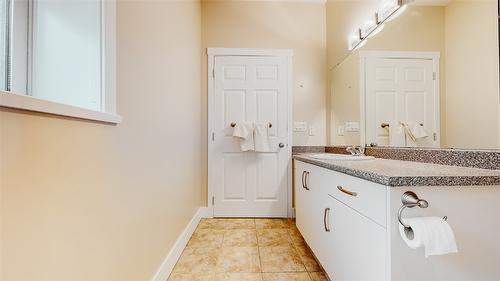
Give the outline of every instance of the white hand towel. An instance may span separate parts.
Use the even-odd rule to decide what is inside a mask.
[[[417,141],[414,137],[410,132],[408,125],[405,125],[404,131],[405,133],[405,147],[418,147],[418,145]]]
[[[414,140],[417,140],[425,138],[429,136],[427,132],[425,130],[422,124],[411,124],[410,129],[410,133],[411,135]]]
[[[240,122],[236,124],[236,125],[233,132],[233,137],[239,138],[240,140],[240,146],[242,151],[254,151],[255,149],[254,136],[254,127],[253,123],[244,122]]]
[[[390,123],[389,128],[389,141],[390,146],[395,147],[402,147],[406,146],[405,135],[405,130],[403,125],[399,122],[395,123]]]
[[[411,122],[400,122],[404,128],[404,129],[406,136],[405,135],[406,142],[406,146],[413,147],[417,147],[418,145],[418,140],[422,139],[428,136],[428,135],[424,129],[420,124],[418,124]]]
[[[255,126],[254,134],[255,150],[257,152],[270,152],[269,137],[268,125],[267,124],[257,123]]]
[[[458,251],[453,231],[447,222],[443,218],[437,217],[418,217],[414,218],[407,218],[403,221],[412,228],[415,237],[411,240],[406,236],[403,225],[399,224],[399,230],[402,238],[407,245],[412,249],[416,249],[424,246],[425,253],[425,257],[428,257],[432,255],[442,255],[450,253],[457,253]]]

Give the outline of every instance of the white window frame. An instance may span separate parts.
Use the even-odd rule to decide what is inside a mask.
[[[122,117],[116,113],[116,0],[101,0],[102,16],[101,34],[102,38],[101,72],[102,102],[101,111],[93,110],[42,99],[23,94],[8,92],[0,90],[0,107],[4,107],[50,114],[104,122],[116,124],[121,123]]]

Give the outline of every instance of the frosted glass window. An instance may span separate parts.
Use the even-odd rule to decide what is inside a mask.
[[[9,107],[93,120],[115,123],[121,123],[121,116],[116,114],[116,0],[0,0],[0,106]]]
[[[29,95],[38,98],[95,110],[101,111],[103,106],[101,78],[101,2],[97,0],[36,0],[33,7],[32,30],[31,84],[28,85]]]
[[[8,7],[7,6],[7,0],[0,0],[0,90],[7,90],[6,84],[7,66],[6,57],[7,59],[7,27],[8,29],[7,21],[8,17],[7,16]]]

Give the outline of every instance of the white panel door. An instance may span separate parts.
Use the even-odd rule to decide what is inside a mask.
[[[367,58],[365,67],[366,123],[366,144],[375,143],[379,145],[390,145],[389,138],[389,130],[381,127],[381,123],[396,124],[401,121],[422,124],[429,137],[417,141],[418,145],[428,147],[439,146],[439,121],[435,85],[436,84],[432,59],[402,59],[380,58]]]
[[[241,56],[215,56],[214,87],[213,122],[214,134],[212,140],[213,153],[210,161],[211,180],[213,195],[214,216],[227,217],[248,217],[252,216],[281,217],[287,217],[288,183],[288,167],[291,156],[291,149],[287,144],[289,136],[288,127],[288,62],[287,57]],[[266,153],[256,152],[242,152],[239,145],[239,140],[232,136],[234,129],[229,125],[233,122],[251,122],[269,124],[273,125],[269,130],[271,151]]]

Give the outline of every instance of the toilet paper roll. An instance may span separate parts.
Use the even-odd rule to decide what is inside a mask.
[[[432,255],[442,255],[452,253],[457,253],[458,251],[455,238],[453,231],[447,221],[439,217],[418,217],[414,218],[407,218],[403,220],[406,224],[410,226],[413,233],[413,238],[411,233],[406,233],[403,225],[399,224],[399,232],[404,242],[412,249],[416,249],[422,247],[425,249],[425,256],[428,257]]]

